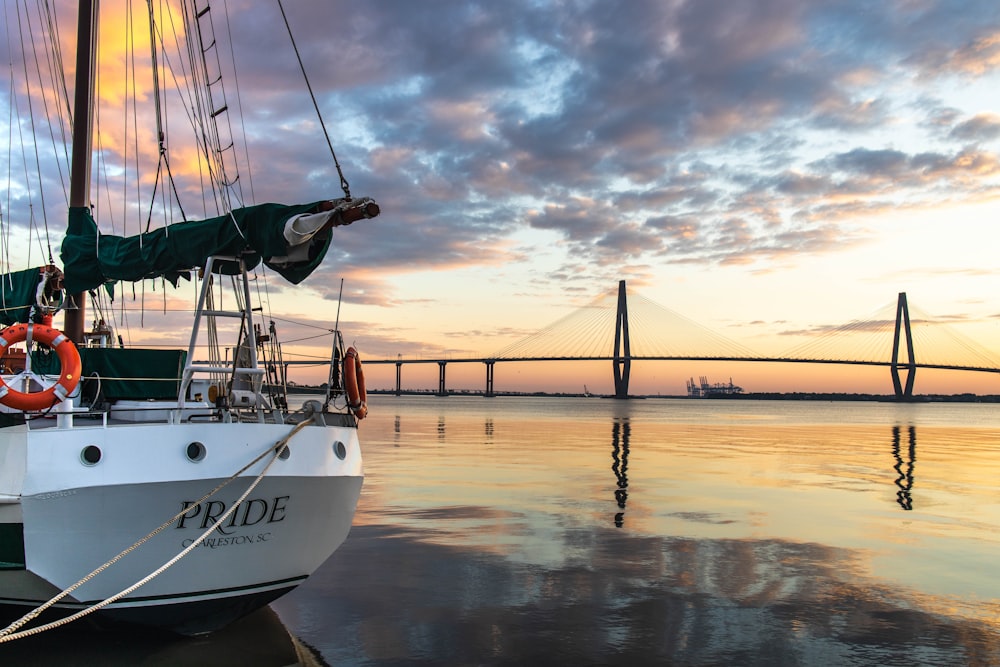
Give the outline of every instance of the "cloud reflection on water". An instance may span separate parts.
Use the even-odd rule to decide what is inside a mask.
[[[450,401],[405,402],[386,440],[405,449],[367,449],[373,480],[351,541],[329,567],[345,569],[327,582],[307,586],[275,605],[294,628],[317,628],[302,635],[336,661],[500,663],[665,664],[990,664],[1000,661],[1000,636],[992,621],[1000,610],[981,574],[992,541],[988,515],[968,516],[963,505],[988,491],[962,482],[971,474],[982,480],[1000,467],[990,429],[970,429],[940,422],[956,408],[926,407],[932,422],[911,406],[782,405],[655,401],[634,402],[537,400],[529,403]],[[918,424],[922,434],[921,507],[904,513],[912,499]],[[322,600],[337,600],[335,625],[350,631],[321,639],[331,620],[314,615]],[[763,410],[768,419],[735,420],[731,413],[757,415]],[[367,436],[378,441],[379,425],[373,421]],[[965,590],[978,585],[979,600]],[[977,451],[975,471],[966,464]]]
[[[570,542],[589,545],[590,559],[557,567],[511,562],[495,554],[423,540],[413,526],[359,526],[345,545],[315,580],[273,605],[289,626],[333,663],[369,664],[401,661],[410,664],[530,664],[536,661],[566,664],[886,664],[892,662],[945,665],[994,664],[1000,659],[1000,641],[993,630],[976,622],[922,610],[917,600],[851,578],[858,555],[819,544],[766,540],[720,540],[633,536],[610,527],[566,536]]]

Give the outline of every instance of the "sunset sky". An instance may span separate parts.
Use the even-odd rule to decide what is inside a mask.
[[[341,277],[345,282],[340,324],[368,358],[481,356],[496,352],[615,290],[623,278],[640,295],[760,354],[779,354],[833,328],[883,312],[904,291],[913,307],[1000,358],[1000,158],[1000,14],[995,0],[830,0],[424,1],[312,2],[285,0],[286,11],[332,141],[354,196],[374,196],[383,208],[380,218],[337,229],[325,266],[303,285],[288,289],[287,318],[318,323],[334,320]],[[231,107],[239,95],[254,172],[251,203],[308,201],[341,195],[339,182],[275,3],[221,0],[212,9],[220,41],[232,34],[239,84],[226,84]],[[749,391],[829,390],[891,392],[887,369],[679,363],[633,368],[634,392],[680,394],[689,376],[736,382]],[[7,163],[13,127],[30,132],[23,82],[16,5],[7,0],[0,93],[0,164]],[[496,388],[611,391],[611,368],[499,365]],[[101,50],[119,63],[102,74],[101,98],[109,110],[120,105],[125,21],[117,2],[102,2],[118,18],[105,24]],[[917,391],[1000,393],[1000,374],[918,373]],[[25,224],[24,189],[9,184],[26,167],[11,157],[0,192],[5,233]],[[44,163],[48,226],[62,226],[66,207],[52,162]],[[57,2],[64,55],[75,54],[74,3]],[[454,370],[455,388],[482,388],[483,369]],[[436,387],[437,367],[405,371],[412,386]],[[25,252],[5,237],[4,261],[16,270]],[[393,369],[373,366],[371,386],[390,386]],[[122,161],[111,128],[104,149]],[[178,155],[173,165],[183,177],[189,164]]]

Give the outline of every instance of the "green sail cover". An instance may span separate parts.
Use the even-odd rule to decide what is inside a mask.
[[[187,354],[185,350],[122,348],[94,348],[80,347],[83,385],[99,382],[101,394],[106,399],[176,399]],[[56,375],[60,369],[57,355],[46,347],[32,351],[32,372],[45,375]]]
[[[35,268],[3,274],[0,278],[2,285],[0,292],[0,324],[5,326],[28,321],[31,307],[36,303],[36,293],[44,267]]]
[[[135,281],[162,276],[174,283],[192,269],[204,267],[208,256],[239,256],[242,252],[249,270],[261,261],[294,284],[300,283],[318,267],[329,248],[329,235],[324,239],[317,238],[308,260],[299,263],[276,265],[269,263],[270,258],[286,256],[288,249],[283,234],[286,221],[293,216],[316,211],[320,201],[307,204],[287,205],[270,203],[237,209],[229,215],[198,221],[182,222],[137,236],[127,237],[100,234],[89,209],[85,207],[70,207],[68,229],[61,249],[65,288],[69,294],[87,291],[111,281]],[[220,272],[234,273],[239,269],[231,264],[220,268]]]

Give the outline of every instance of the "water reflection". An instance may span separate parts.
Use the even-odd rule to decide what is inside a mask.
[[[287,626],[333,664],[372,665],[502,664],[867,665],[887,664],[1000,665],[1000,586],[993,575],[999,518],[993,502],[1000,471],[1000,424],[975,428],[929,422],[909,406],[752,402],[540,400],[448,400],[398,402],[365,422],[365,455],[371,471],[359,509],[362,515],[344,546],[306,584],[273,605]],[[921,511],[892,516],[884,511],[891,491],[904,511],[912,509],[916,438],[911,422],[921,429]],[[892,457],[885,460],[885,430],[894,424]],[[486,434],[491,447],[469,447]]]
[[[435,532],[385,525],[356,527],[342,549],[310,583],[274,603],[279,615],[332,664],[475,664],[726,665],[881,664],[988,665],[1000,660],[1000,640],[989,626],[921,608],[920,599],[866,581],[862,554],[819,544],[773,539],[703,539],[641,535],[594,526],[584,535],[575,528],[556,538],[581,551],[580,558],[543,565],[437,542]]]
[[[901,454],[901,430],[898,425],[892,427],[892,451],[895,461],[894,469],[899,475],[895,482],[899,489],[897,493],[897,503],[906,511],[911,511],[913,507],[911,492],[914,482],[914,470],[916,457],[915,453],[916,445],[915,425],[908,426],[908,451],[905,463]]]
[[[617,482],[617,489],[613,493],[618,507],[621,511],[616,513],[614,517],[614,525],[622,528],[624,519],[624,512],[628,495],[627,489],[628,485],[627,473],[631,426],[629,420],[625,419],[615,419],[612,426],[612,455],[613,459],[612,470],[615,474]]]
[[[274,611],[267,606],[216,633],[201,637],[182,637],[135,628],[99,632],[83,621],[23,639],[0,645],[0,665],[61,665],[152,666],[201,665],[242,667],[246,665],[284,667],[299,665],[306,667],[328,667],[328,663],[316,650],[290,633]]]

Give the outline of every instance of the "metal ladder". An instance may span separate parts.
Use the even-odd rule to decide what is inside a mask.
[[[250,407],[260,423],[265,422],[264,407],[268,404],[261,391],[265,369],[258,364],[256,333],[253,325],[249,283],[245,262],[242,257],[220,256],[211,256],[207,259],[191,334],[188,351],[178,397],[178,419],[184,406],[185,397],[195,375],[228,376],[235,387],[237,378],[244,377],[249,381],[254,402]],[[245,347],[249,355],[249,364],[244,366],[239,365],[239,349],[235,348],[232,360],[221,360],[215,363],[195,363],[195,353],[203,318],[214,319],[219,317],[241,319],[241,331],[245,336]],[[206,303],[212,287],[215,266],[222,261],[239,264],[239,277],[243,300],[243,310],[226,310],[206,309]]]

